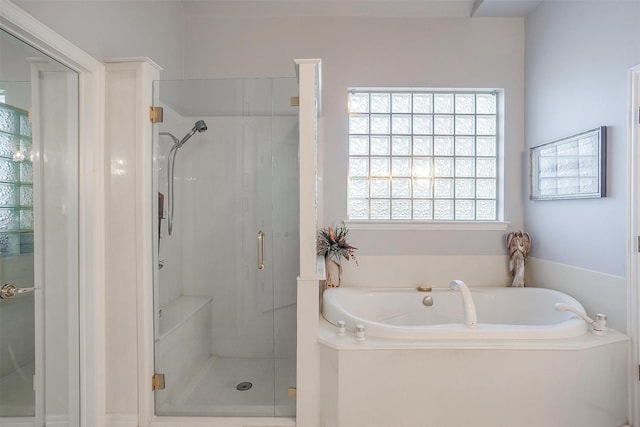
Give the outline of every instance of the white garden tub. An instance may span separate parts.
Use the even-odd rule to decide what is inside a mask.
[[[477,315],[478,326],[473,327],[465,326],[462,296],[459,291],[446,288],[435,288],[429,292],[420,292],[415,288],[376,288],[343,287],[326,289],[323,296],[323,314],[326,320],[335,325],[340,321],[345,321],[348,332],[354,332],[357,325],[364,325],[366,336],[417,340],[440,339],[555,339],[577,337],[588,331],[584,320],[569,312],[560,312],[553,307],[557,303],[564,303],[582,312],[584,308],[577,300],[561,292],[540,288],[517,288],[495,287],[470,288]],[[428,306],[423,303],[424,298],[430,295],[434,305]]]

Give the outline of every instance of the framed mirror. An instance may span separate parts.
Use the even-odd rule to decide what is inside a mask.
[[[606,125],[584,132],[531,148],[530,153],[530,200],[538,200],[570,199],[585,198],[600,198],[606,196]]]

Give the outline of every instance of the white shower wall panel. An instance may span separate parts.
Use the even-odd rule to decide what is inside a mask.
[[[213,296],[213,282],[231,282],[235,280],[234,274],[235,256],[239,254],[235,236],[238,230],[234,220],[236,214],[234,205],[235,193],[234,177],[238,168],[235,160],[237,144],[228,142],[235,140],[235,118],[219,118],[199,117],[186,119],[183,126],[190,128],[196,119],[204,119],[208,126],[209,131],[195,135],[180,151],[176,163],[176,202],[174,220],[181,225],[181,254],[183,268],[181,280],[184,294]]]

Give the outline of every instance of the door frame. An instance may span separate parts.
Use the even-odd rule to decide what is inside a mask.
[[[80,391],[80,421],[83,426],[100,426],[104,424],[105,404],[105,384],[104,279],[105,275],[104,190],[104,68],[103,64],[80,49],[8,0],[0,2],[0,28],[22,40],[77,72],[79,80],[79,110],[78,125],[79,147],[79,210],[78,214],[79,252],[79,281]]]
[[[627,329],[631,340],[629,355],[630,359],[629,363],[630,371],[628,389],[629,422],[636,426],[640,425],[640,320],[640,197],[640,64],[629,69],[628,150],[628,183],[629,235],[628,258],[628,320]]]

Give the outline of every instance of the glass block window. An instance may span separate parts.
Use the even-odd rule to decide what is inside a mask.
[[[31,157],[32,135],[27,112],[0,102],[0,256],[11,256],[33,252],[33,167]]]
[[[466,91],[417,91],[367,90],[351,89],[349,93],[349,144],[348,217],[352,220],[496,221],[498,213],[498,138],[497,96],[496,92]]]

